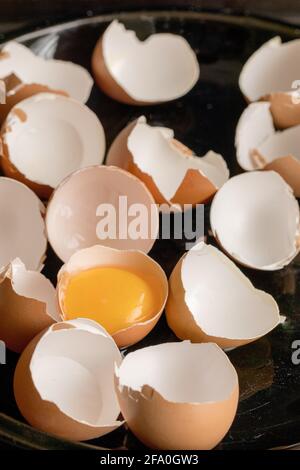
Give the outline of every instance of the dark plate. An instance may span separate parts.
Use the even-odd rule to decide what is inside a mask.
[[[98,88],[94,87],[88,104],[99,116],[105,129],[108,145],[129,120],[144,113],[152,123],[165,125],[174,129],[177,137],[193,149],[199,156],[211,148],[225,156],[233,176],[240,171],[235,158],[234,145],[234,133],[237,120],[245,104],[238,88],[238,78],[242,65],[251,53],[267,40],[279,33],[285,41],[300,36],[300,29],[255,19],[194,12],[161,12],[136,12],[101,16],[72,22],[31,33],[19,39],[40,55],[75,61],[90,69],[90,59],[94,44],[109,22],[117,17],[136,30],[141,39],[154,32],[167,31],[183,35],[197,53],[201,66],[201,77],[196,87],[186,96],[174,102],[152,107],[138,108],[118,104],[101,93]],[[293,365],[291,358],[293,341],[300,338],[300,260],[296,260],[280,272],[260,272],[243,269],[257,287],[268,291],[276,298],[287,321],[266,337],[248,346],[232,351],[229,355],[238,370],[240,381],[241,397],[237,415],[233,425],[220,447],[225,449],[268,448],[300,441],[300,366]],[[7,366],[1,366],[0,383],[0,439],[5,442],[28,448],[85,448],[89,446],[112,448],[123,447],[131,449],[142,449],[142,445],[124,427],[104,437],[85,444],[73,444],[39,432],[24,424],[13,399],[12,378],[17,356],[8,352]],[[168,276],[184,250],[184,242],[158,240],[150,254],[163,266]],[[154,331],[136,347],[176,340],[162,318]],[[49,248],[45,273],[54,282],[61,263]],[[206,207],[206,234],[209,228],[208,215],[210,207]]]

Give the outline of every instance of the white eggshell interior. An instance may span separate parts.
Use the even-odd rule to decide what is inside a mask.
[[[114,391],[114,365],[121,363],[121,354],[112,339],[101,326],[92,321],[77,319],[78,320],[65,322],[73,328],[55,330],[55,325],[46,332],[37,345],[31,360],[30,367],[33,382],[42,399],[47,400],[55,404],[63,413],[76,420],[93,426],[110,425],[117,420],[120,411]]]
[[[93,79],[86,69],[74,63],[60,60],[50,59],[46,60],[41,57],[36,56],[30,49],[19,43],[12,41],[4,45],[1,51],[0,60],[0,77],[4,78],[13,73],[24,83],[29,84],[35,83],[47,86],[54,90],[64,91],[71,97],[83,103],[88,100],[93,84]]]
[[[198,79],[200,71],[196,56],[186,40],[180,36],[167,33],[153,34],[144,41],[138,39],[134,31],[126,30],[124,25],[114,20],[105,31],[102,44],[105,63],[112,77],[125,91],[131,97],[137,101],[150,102],[160,102],[172,100],[184,95],[194,86]]]
[[[134,162],[141,171],[151,176],[157,187],[166,200],[171,200],[183,181],[188,170],[191,169],[197,170],[211,182],[217,189],[222,186],[229,176],[229,171],[225,161],[222,156],[210,150],[204,157],[188,156],[173,143],[174,133],[171,129],[158,127],[153,127],[147,124],[145,117],[141,116],[129,136],[127,143],[128,148],[132,155]]]
[[[259,102],[257,103],[251,103],[243,112],[240,117],[236,130],[235,143],[237,154],[237,159],[241,167],[246,170],[252,170],[258,167],[258,163],[253,158],[253,153],[260,145],[263,142],[276,132],[275,131],[272,116],[270,110],[270,102]]]
[[[268,94],[274,92],[286,92],[290,90],[294,81],[298,79],[300,75],[300,65],[299,61],[300,47],[300,39],[297,39],[282,43],[281,38],[277,36],[273,38],[264,44],[255,52],[250,57],[245,64],[239,78],[239,85],[242,92],[250,101],[255,101]]]
[[[271,162],[280,157],[291,155],[300,161],[300,124],[287,129],[283,131],[279,131],[271,135],[264,141],[258,146],[258,151],[263,155],[267,162]]]
[[[219,190],[213,201],[210,214],[210,219],[212,231],[226,251],[234,258],[245,265],[259,269],[268,270],[280,269],[291,261],[296,255],[298,251],[297,242],[299,235],[299,209],[297,201],[293,195],[292,190],[278,174],[272,171],[254,171],[233,177]]]
[[[8,115],[6,122],[9,129],[4,135],[4,140],[8,147],[9,159],[22,174],[29,180],[55,188],[64,178],[74,171],[81,168],[102,163],[105,151],[105,137],[102,125],[97,117],[89,108],[72,99],[50,93],[40,93],[24,100],[16,105]],[[25,118],[21,119],[19,113],[14,112],[15,108],[23,111]]]
[[[0,268],[6,266],[16,258],[20,258],[25,265],[27,269],[36,270],[40,268],[47,245],[44,220],[42,216],[45,210],[44,206],[35,194],[23,184],[11,179],[4,177],[0,177]]]
[[[258,169],[275,160],[278,158],[291,155],[300,161],[300,125],[291,127],[282,131],[275,131],[269,102],[260,102],[256,103],[251,103],[242,114],[237,125],[235,141],[238,162],[243,169],[248,170]],[[264,160],[260,163],[258,158],[253,158],[253,152],[258,152]]]
[[[237,383],[237,375],[235,370],[225,353],[214,343],[193,344],[188,341],[174,343],[166,343],[140,349],[127,355],[123,360],[121,366],[116,368],[116,374],[119,378],[119,388],[126,387],[141,392],[144,385],[150,386],[166,400],[177,403],[205,403],[222,401],[229,398]]]
[[[61,320],[56,299],[56,290],[49,280],[42,274],[36,271],[28,271],[20,259],[14,259],[10,266],[10,276],[13,289],[15,293],[21,296],[37,300],[46,304],[46,310],[49,315],[57,321]]]
[[[231,339],[250,339],[260,337],[273,329],[280,321],[279,310],[276,302],[272,296],[254,287],[250,281],[235,265],[231,260],[215,247],[200,242],[187,253],[183,260],[181,270],[181,276],[185,294],[185,301],[197,325],[208,335]],[[213,295],[214,291],[218,295]]]

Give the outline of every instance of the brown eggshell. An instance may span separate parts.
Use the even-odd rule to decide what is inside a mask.
[[[296,100],[294,95],[289,93],[283,93],[278,92],[276,93],[272,93],[262,98],[263,101],[269,101],[271,106],[270,105],[270,110],[272,114],[274,122],[275,127],[279,129],[284,129],[300,124],[300,101],[298,97]]]
[[[0,125],[4,122],[8,114],[13,107],[22,100],[41,92],[49,92],[67,96],[69,95],[65,92],[60,90],[54,90],[44,85],[36,84],[24,84],[13,74],[4,79],[4,83],[6,83],[6,103],[2,106],[0,106]]]
[[[264,170],[274,171],[278,173],[286,182],[293,190],[296,197],[300,197],[300,162],[296,158],[290,155],[278,158],[267,164],[264,168]]]
[[[214,342],[224,349],[237,347],[251,342],[266,334],[276,327],[281,321],[278,305],[272,296],[254,287],[246,276],[221,252],[217,248],[199,241],[192,249],[179,260],[172,273],[169,280],[169,287],[170,291],[166,308],[166,314],[168,325],[180,339],[188,339],[193,342],[200,343]],[[216,298],[212,299],[213,288],[219,293]],[[248,305],[241,311],[242,305]]]
[[[213,196],[216,193],[217,189],[212,183],[197,170],[188,170],[184,179],[171,201],[173,203],[182,205],[186,204],[190,204],[194,205],[200,203],[208,202]]]
[[[132,163],[132,157],[131,153],[128,148],[127,143],[128,138],[130,134],[134,128],[138,120],[136,119],[131,122],[120,131],[113,141],[108,151],[106,159],[105,164],[111,166],[116,166],[125,170],[129,171],[130,164]]]
[[[9,157],[9,153],[7,145],[2,141],[1,136],[2,138],[2,132],[0,135],[0,146],[1,166],[4,173],[7,177],[14,179],[24,184],[32,190],[38,196],[44,200],[48,200],[53,192],[53,188],[49,186],[39,184],[27,179],[11,162]]]
[[[7,347],[14,352],[21,352],[30,341],[36,335],[47,327],[59,320],[59,312],[55,308],[55,289],[43,275],[37,272],[27,271],[25,267],[19,260],[15,260],[6,268],[0,274],[0,339],[4,341]],[[20,271],[19,279],[22,277],[25,287],[18,288],[15,280],[14,269],[19,266]],[[44,292],[35,298],[30,291],[30,287],[34,282],[36,285],[35,289]],[[54,311],[48,311],[47,300],[53,300]],[[24,295],[27,289],[27,296]]]
[[[11,110],[1,128],[0,138],[2,143],[0,155],[3,172],[9,177],[18,180],[30,188],[42,199],[49,199],[55,187],[70,173],[80,168],[101,163],[104,157],[105,147],[105,138],[102,125],[97,117],[89,108],[77,101],[68,97],[67,93],[56,91],[52,92],[46,87],[38,85],[20,85],[16,87],[16,96],[20,93],[29,95]],[[31,134],[30,127],[35,127],[34,120],[35,113],[42,113],[39,119],[44,120],[50,115],[49,125],[59,134],[60,128],[69,120],[71,127],[80,135],[82,146],[79,163],[70,165],[67,170],[64,166],[64,158],[68,153],[68,147],[64,147],[60,143],[58,152],[62,152],[61,157],[52,168],[60,174],[52,181],[46,178],[51,172],[51,168],[47,169],[42,178],[28,178],[39,164],[30,162],[27,173],[15,163],[12,147],[15,140],[14,127],[14,117],[16,116],[20,123],[24,124],[24,131],[30,138]],[[90,141],[94,142],[95,147],[90,146]],[[38,151],[43,154],[43,147]],[[49,162],[49,157],[44,163]],[[30,141],[26,144],[31,146]],[[73,145],[70,140],[69,145]]]
[[[136,101],[126,93],[124,89],[118,84],[110,74],[105,63],[103,55],[102,36],[97,42],[92,55],[92,69],[95,80],[97,84],[103,91],[106,94],[112,98],[122,103],[132,105],[143,105],[144,103]]]
[[[153,329],[158,322],[162,314],[163,308],[159,313],[155,315],[152,319],[146,322],[138,323],[133,326],[123,330],[119,331],[112,336],[119,348],[123,348],[131,346],[137,343],[147,336]]]
[[[116,371],[115,378],[116,390],[122,413],[130,430],[147,446],[153,449],[170,450],[209,450],[213,448],[220,442],[231,426],[236,412],[239,396],[239,386],[236,372],[228,359],[224,357],[222,366],[228,368],[228,375],[230,369],[230,390],[227,385],[222,397],[216,397],[214,388],[221,385],[213,385],[212,377],[208,377],[206,381],[203,365],[197,370],[193,366],[193,374],[200,374],[207,387],[211,385],[211,392],[206,394],[206,398],[203,402],[196,391],[199,385],[197,377],[192,403],[188,401],[188,392],[185,399],[182,393],[179,402],[175,401],[176,392],[172,392],[172,400],[165,397],[169,395],[166,387],[163,395],[152,386],[147,384],[140,387],[139,376],[141,364],[135,365],[137,385],[131,386],[127,376],[126,378],[126,386],[120,377],[120,369]],[[210,357],[210,348],[218,348],[212,344],[207,344],[205,350],[208,371],[211,359],[213,368],[222,367],[216,365],[217,360],[215,356]],[[160,371],[160,363],[158,362],[150,367],[149,381],[152,382],[154,373],[159,377],[164,373],[164,365]],[[173,372],[167,372],[172,375],[171,382],[176,387],[177,372],[175,364],[170,365],[174,368]],[[178,369],[184,367],[188,369],[192,367],[190,363],[183,364],[183,360],[179,361]],[[176,343],[170,343],[140,350],[143,354],[145,349],[150,349],[168,346]],[[177,343],[178,349],[177,354],[181,352],[181,346],[185,346],[185,343]],[[192,382],[186,388],[193,389]],[[188,374],[183,374],[182,381]],[[146,356],[143,361],[148,361]],[[220,351],[221,355],[226,354]]]
[[[208,202],[218,189],[205,177],[198,171],[193,169],[188,170],[185,177],[173,198],[169,201],[166,200],[158,189],[151,176],[142,172],[132,161],[129,165],[129,171],[145,183],[155,200],[157,204],[179,205],[183,208],[184,204],[190,204],[195,205],[198,203]]]
[[[236,129],[235,142],[237,154],[237,160],[242,169],[249,171],[256,170],[276,171],[280,175],[293,190],[296,197],[300,197],[299,170],[300,166],[299,161],[299,156],[297,152],[297,137],[299,132],[297,120],[288,122],[288,128],[277,132],[273,124],[276,117],[272,111],[274,103],[278,110],[278,115],[285,117],[290,109],[298,109],[300,118],[300,105],[293,102],[295,98],[289,94],[279,93],[265,96],[265,100],[252,103],[245,109],[240,118]],[[278,127],[286,127],[285,125],[275,122]]]
[[[122,412],[131,431],[147,446],[153,449],[158,449],[157,443],[159,439],[159,449],[170,450],[209,450],[214,448],[223,438],[231,424],[236,411],[239,394],[238,384],[229,398],[221,402],[205,404],[177,404],[166,401],[160,394],[148,386],[144,386],[141,393],[131,391],[127,387],[122,393],[117,389],[117,393]],[[178,423],[188,423],[188,426],[179,426]],[[148,429],[151,428],[152,440]]]
[[[203,175],[198,170],[192,169],[188,170],[182,182],[178,188],[173,198],[169,201],[164,197],[150,175],[140,170],[138,166],[134,163],[132,155],[127,146],[128,137],[138,121],[136,120],[127,125],[118,135],[113,142],[109,150],[106,161],[106,165],[114,165],[127,170],[143,181],[151,193],[154,199],[157,204],[176,205],[182,206],[185,204],[190,204],[194,205],[209,201],[215,193],[217,189],[210,180]],[[175,139],[173,139],[173,145],[179,149],[183,155],[188,156],[193,155],[193,151]]]
[[[83,169],[75,172],[63,181],[55,191],[47,207],[46,223],[49,240],[54,250],[63,261],[67,262],[71,255],[78,250],[83,249],[96,244],[100,244],[119,249],[138,249],[144,252],[149,252],[155,242],[158,232],[159,218],[158,209],[152,196],[144,184],[137,178],[128,172],[116,167],[99,165]],[[99,221],[97,214],[97,208],[108,203],[114,206],[117,217],[117,232],[122,229],[122,219],[119,225],[119,196],[127,196],[128,208],[133,204],[139,203],[146,207],[148,215],[148,237],[134,239],[130,238],[127,227],[127,236],[123,238],[118,237],[114,238],[110,237],[103,239],[98,237],[96,228]],[[72,246],[75,235],[78,243],[77,247]],[[65,211],[58,210],[61,205],[65,207]],[[124,226],[131,222],[124,221]],[[84,223],[81,222],[84,216]]]
[[[236,340],[211,336],[207,335],[196,323],[184,300],[184,290],[181,277],[181,269],[183,258],[183,256],[175,267],[169,279],[169,294],[166,306],[166,317],[168,325],[178,338],[182,340],[188,339],[194,343],[209,342],[214,342],[224,349],[229,348],[238,347],[255,340]]]
[[[11,75],[19,77],[19,82],[30,86],[34,84],[42,85],[48,87],[52,90],[62,90],[79,102],[84,103],[88,100],[93,84],[92,78],[86,69],[79,65],[68,61],[58,60],[52,57],[44,58],[34,53],[30,48],[17,41],[8,41],[1,47],[0,58],[0,75],[3,80]]]
[[[10,350],[20,353],[26,346],[33,337],[41,331],[55,322],[45,311],[45,304],[34,299],[30,299],[17,295],[12,288],[10,280],[7,278],[3,280],[0,279],[0,337],[5,343]]]
[[[1,105],[5,105],[6,99],[6,86],[4,81],[2,80],[0,80],[0,103]]]
[[[117,20],[113,20],[109,25],[95,46],[92,58],[92,67],[95,79],[100,88],[109,96],[125,104],[138,105],[151,105],[176,99],[188,93],[198,81],[200,70],[196,55],[186,40],[181,36],[169,34],[153,34],[144,41],[139,40],[134,31],[126,29],[124,25]],[[119,68],[115,61],[120,56],[126,68],[124,75],[124,68]]]
[[[30,365],[32,357],[39,342],[47,330],[45,330],[36,336],[29,344],[23,352],[16,366],[13,383],[15,399],[19,409],[26,420],[34,427],[48,433],[67,439],[77,441],[93,439],[116,429],[117,425],[107,426],[91,426],[85,423],[77,421],[64,413],[52,402],[42,399],[33,382],[30,370]],[[76,328],[68,323],[60,323],[53,326],[52,330]]]
[[[58,435],[63,438],[75,440],[91,439],[96,437],[95,430],[83,424],[78,425],[76,421],[63,414],[54,403],[43,400],[34,386],[29,369],[32,356],[37,345],[44,332],[42,332],[33,339],[23,352],[16,366],[14,378],[14,393],[17,404],[25,419],[34,427],[53,434]]]
[[[114,140],[108,152],[106,161],[106,165],[112,165],[124,169],[134,175],[142,181],[143,181],[146,186],[152,195],[154,199],[157,204],[169,204],[166,200],[162,195],[154,183],[152,177],[144,173],[134,164],[132,155],[127,146],[127,141],[130,134],[137,122],[137,119],[127,125],[117,136]]]
[[[134,324],[130,327],[116,332],[112,336],[119,348],[127,347],[136,343],[141,340],[152,330],[159,320],[164,309],[168,294],[168,283],[165,273],[159,265],[147,255],[139,251],[129,250],[118,250],[96,244],[95,246],[76,252],[70,259],[61,269],[58,274],[58,279],[57,290],[58,300],[63,317],[67,319],[64,309],[64,297],[66,286],[70,277],[78,272],[98,266],[116,266],[130,269],[138,273],[152,285],[154,290],[160,297],[160,302],[158,310],[153,317],[146,321]]]
[[[17,258],[21,259],[27,268],[33,271],[39,271],[43,265],[47,244],[44,219],[45,208],[40,200],[28,187],[13,179],[0,176],[0,208],[2,224],[6,226],[6,230],[2,233],[2,245],[0,255],[0,271],[8,266],[11,262]]]

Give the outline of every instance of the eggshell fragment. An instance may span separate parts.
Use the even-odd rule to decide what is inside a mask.
[[[84,319],[78,319],[71,321],[58,323],[51,326],[45,332],[35,337],[23,352],[16,367],[14,378],[14,393],[19,410],[29,423],[42,431],[51,433],[63,438],[74,440],[86,440],[99,437],[112,431],[120,426],[123,422],[117,420],[120,410],[114,390],[114,364],[120,365],[121,355],[113,340],[101,326],[94,322]]]
[[[0,269],[5,267],[16,258],[20,258],[28,270],[39,270],[42,266],[47,245],[47,241],[45,233],[45,226],[43,216],[45,209],[43,205],[36,195],[31,190],[21,183],[6,177],[0,177]]]
[[[300,124],[300,98],[299,91],[294,91],[282,93],[279,92],[266,95],[265,100],[269,101],[270,105],[270,109],[273,119],[275,127],[279,129],[283,129],[291,127]]]
[[[157,298],[160,300],[158,309],[154,316],[148,320],[143,322],[138,322],[127,328],[116,332],[113,336],[116,343],[120,348],[129,346],[136,343],[145,337],[154,327],[157,323],[163,311],[168,295],[168,284],[166,276],[161,267],[152,259],[144,253],[136,250],[119,250],[99,245],[77,251],[61,269],[58,275],[58,282],[57,286],[58,294],[58,300],[63,317],[65,318],[64,303],[65,293],[68,281],[72,275],[82,271],[101,266],[114,266],[126,268],[138,273],[150,283],[156,293]]]
[[[159,219],[158,210],[150,193],[144,184],[134,176],[127,172],[116,167],[100,166],[94,166],[77,171],[67,178],[55,191],[47,207],[46,222],[48,238],[56,254],[66,263],[72,254],[81,249],[100,244],[120,249],[135,249],[145,252],[150,251],[158,234],[159,226]],[[140,234],[136,233],[132,236],[130,230],[135,212],[140,213],[144,229]]]
[[[4,172],[9,176],[22,181],[30,187],[41,197],[45,198],[49,197],[53,189],[67,176],[75,170],[88,166],[102,163],[105,151],[105,138],[102,125],[95,114],[83,104],[69,98],[50,93],[40,93],[17,104],[8,115],[1,133],[3,144],[3,153],[2,164]]]
[[[83,103],[88,100],[93,84],[93,79],[86,69],[78,65],[71,62],[53,59],[46,59],[37,56],[27,47],[14,41],[5,44],[1,50],[0,55],[0,78],[5,78],[12,74],[16,75],[24,85],[42,85],[47,87],[51,90],[58,90]]]
[[[93,52],[92,61],[93,74],[98,85],[107,95],[121,102],[134,105],[159,103],[177,99],[190,91],[198,80],[200,72],[196,56],[186,40],[180,36],[168,33],[153,34],[144,41],[140,41],[133,30],[127,30],[123,24],[114,20],[108,27],[98,41]]]
[[[277,171],[293,189],[296,196],[300,197],[300,125],[292,127],[283,131],[275,131],[271,111],[270,103],[266,102],[251,103],[244,111],[241,116],[237,125],[235,141],[237,152],[237,158],[240,165],[244,170],[263,169]]]
[[[289,127],[292,125],[300,124],[300,105],[299,94],[295,101],[295,94],[290,90],[297,88],[297,79],[300,75],[300,68],[298,59],[300,51],[300,40],[297,39],[282,43],[281,38],[277,36],[268,41],[252,54],[244,65],[239,78],[239,85],[242,92],[248,101],[256,101],[261,99],[268,100],[271,104],[271,110],[276,127],[283,128]]]
[[[280,269],[289,264],[299,251],[299,209],[297,201],[293,195],[292,190],[278,174],[272,171],[258,172],[254,171],[236,176],[227,181],[216,195],[213,201],[210,214],[210,220],[212,231],[218,242],[232,258],[246,266],[262,270],[275,270]]]
[[[255,288],[247,277],[236,267],[234,263],[221,252],[213,246],[200,242],[181,258],[174,269],[169,280],[170,292],[166,308],[167,324],[180,339],[189,339],[194,342],[206,342],[213,341],[223,348],[230,348],[246,344],[266,334],[280,323],[279,311],[276,302],[271,295]],[[216,291],[216,295],[211,294]]]
[[[15,259],[5,268],[0,273],[0,338],[10,350],[17,352],[21,352],[34,337],[43,330],[55,322],[60,320],[60,316],[58,306],[56,302],[56,292],[54,287],[48,279],[39,272],[27,270],[23,263],[19,259]]]
[[[4,104],[0,107],[0,122],[2,125],[7,116],[13,107],[21,101],[34,95],[45,92],[50,92],[66,96],[69,96],[65,92],[58,90],[53,90],[45,85],[35,84],[23,84],[20,80],[15,74],[11,74],[3,80],[6,88],[6,99]]]
[[[0,103],[1,105],[5,104],[6,100],[6,86],[4,81],[2,80],[0,80]]]
[[[116,389],[122,413],[131,431],[145,444],[153,449],[180,450],[206,450],[211,449],[219,443],[230,428],[236,412],[239,393],[237,373],[226,355],[217,345],[212,343],[200,344],[192,344],[187,341],[179,343],[167,343],[140,349],[127,355],[120,366],[116,366]]]
[[[171,129],[147,125],[146,117],[142,116],[122,130],[113,143],[107,157],[107,164],[119,166],[131,172],[144,182],[152,194],[156,202],[160,204],[179,205],[200,203],[209,200],[229,177],[229,172],[225,161],[222,156],[210,150],[204,157],[194,156],[192,151],[174,139],[174,133]]]

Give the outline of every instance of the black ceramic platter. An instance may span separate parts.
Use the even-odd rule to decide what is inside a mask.
[[[234,146],[234,134],[237,120],[246,104],[238,88],[238,78],[243,62],[263,43],[275,35],[280,35],[284,41],[300,36],[300,29],[249,17],[239,17],[189,11],[146,11],[115,14],[86,18],[35,31],[17,38],[21,42],[30,47],[39,55],[74,61],[90,69],[90,59],[95,43],[112,19],[118,18],[144,38],[155,32],[170,32],[184,36],[197,54],[201,67],[200,81],[188,95],[171,103],[147,107],[134,107],[120,104],[107,97],[95,85],[87,105],[96,112],[104,126],[108,146],[128,121],[144,113],[151,124],[159,124],[173,128],[178,139],[192,148],[199,156],[211,148],[225,157],[233,176],[241,171],[236,162]],[[274,296],[287,320],[264,338],[244,347],[231,351],[229,355],[239,374],[241,395],[237,415],[230,431],[220,445],[219,449],[263,449],[300,442],[300,366],[294,365],[291,358],[293,341],[300,338],[300,260],[296,258],[288,267],[276,272],[260,272],[242,268],[255,286],[267,291]],[[114,448],[143,449],[142,445],[124,426],[102,438],[85,443],[70,443],[38,431],[25,424],[15,404],[12,389],[12,376],[18,356],[8,352],[6,365],[0,365],[0,441],[24,448],[47,449]],[[185,245],[183,241],[173,240],[158,240],[149,254],[160,263],[168,275],[184,251]],[[176,340],[163,317],[152,333],[133,348]],[[56,274],[61,264],[49,247],[44,272],[55,284]],[[209,235],[209,205],[205,209],[205,231]],[[209,237],[209,243],[215,242]]]

